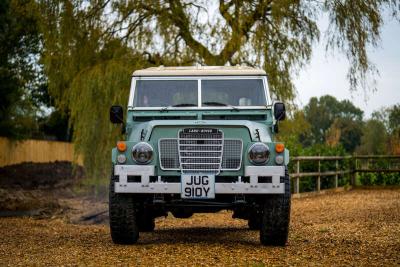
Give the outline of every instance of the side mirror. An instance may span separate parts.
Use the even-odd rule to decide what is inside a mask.
[[[285,119],[286,117],[286,111],[284,103],[280,102],[275,102],[274,105],[274,116],[277,121],[281,121]]]
[[[110,119],[111,123],[116,124],[124,123],[123,122],[123,108],[120,106],[115,105],[117,106],[112,106],[110,109]]]

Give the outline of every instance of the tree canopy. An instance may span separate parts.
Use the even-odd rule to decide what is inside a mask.
[[[386,151],[387,135],[387,130],[383,122],[379,120],[375,119],[369,119],[365,124],[363,128],[363,135],[361,139],[361,144],[357,151],[360,154],[385,154],[387,150]]]
[[[347,100],[338,101],[334,96],[326,95],[319,98],[311,98],[308,104],[302,109],[295,110],[289,117],[289,118],[281,123],[278,136],[278,140],[283,141],[290,150],[291,156],[304,155],[316,155],[322,153],[322,155],[335,155],[335,153],[355,153],[363,155],[378,154],[400,154],[400,125],[395,123],[400,119],[399,105],[394,105],[374,112],[370,118],[364,121],[362,111]]]
[[[400,104],[397,104],[390,107],[384,108],[379,111],[373,112],[371,121],[378,121],[384,125],[386,129],[386,133],[388,134],[388,143],[386,146],[386,151],[390,153],[396,154],[400,154]]]
[[[341,140],[344,143],[349,144],[345,147],[350,151],[353,151],[356,146],[360,143],[360,139],[362,134],[361,129],[361,124],[363,113],[360,109],[356,107],[348,100],[338,101],[334,96],[326,95],[319,98],[312,97],[309,102],[304,108],[305,118],[311,126],[311,134],[309,139],[304,141],[307,143],[325,143],[329,134],[332,139],[332,135],[337,135],[337,141]],[[356,136],[348,136],[346,139],[346,132],[352,135],[357,132]]]
[[[367,76],[375,71],[373,64],[369,61],[367,49],[378,45],[384,13],[388,12],[398,20],[399,0],[362,0],[326,1],[273,0],[245,1],[231,0],[209,1],[191,1],[169,0],[162,1],[110,0],[83,1],[79,0],[31,0],[38,4],[43,44],[42,62],[48,80],[49,92],[58,108],[67,110],[70,114],[70,123],[74,125],[75,141],[78,148],[84,155],[89,174],[104,175],[105,168],[101,169],[107,161],[110,146],[119,133],[108,124],[107,114],[110,104],[126,104],[130,73],[136,69],[154,65],[230,65],[243,64],[263,68],[268,74],[270,87],[275,96],[283,100],[294,100],[295,88],[291,78],[310,61],[314,44],[326,40],[327,51],[343,53],[351,63],[348,74],[350,89],[365,88]],[[328,18],[328,29],[322,29],[318,23],[322,16]]]
[[[55,40],[53,34],[58,35],[64,43],[48,44],[48,53],[56,50],[71,49],[76,45],[85,50],[93,48],[97,43],[99,50],[108,42],[117,40],[144,56],[150,64],[204,64],[208,65],[243,64],[264,68],[268,74],[270,86],[277,96],[284,100],[292,100],[295,94],[295,90],[291,77],[308,62],[311,56],[313,44],[320,41],[322,33],[329,51],[345,53],[351,65],[348,74],[351,89],[355,89],[361,86],[365,86],[366,76],[375,69],[369,60],[367,52],[368,46],[376,46],[379,41],[384,12],[391,14],[397,19],[400,5],[399,0],[373,0],[317,1],[279,0],[239,1],[235,0],[205,1],[183,1],[175,0],[159,1],[107,0],[87,1],[59,0],[53,1],[41,0],[44,18],[47,24],[48,40]],[[327,29],[320,28],[318,21],[321,17],[327,17],[329,22]],[[76,51],[81,56],[86,56]]]
[[[37,22],[37,18],[34,13],[28,12],[33,5],[29,0],[21,1],[4,0],[0,2],[0,109],[0,135],[16,138],[24,137],[31,128],[35,128],[35,114],[37,106],[36,102],[32,101],[32,97],[41,82],[35,65],[39,52],[39,34]]]

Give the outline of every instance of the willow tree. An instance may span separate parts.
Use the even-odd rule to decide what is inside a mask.
[[[208,1],[158,0],[92,0],[38,0],[40,4],[44,39],[43,61],[49,81],[49,89],[58,104],[70,112],[76,144],[84,154],[86,166],[91,176],[103,174],[108,161],[107,157],[113,128],[107,123],[107,110],[111,103],[125,104],[130,74],[134,69],[151,65],[230,65],[243,64],[263,68],[268,73],[270,89],[282,100],[293,100],[296,95],[292,77],[309,62],[314,44],[326,40],[326,51],[345,54],[350,64],[348,75],[350,91],[367,87],[366,78],[375,72],[374,66],[368,58],[367,47],[378,45],[384,14],[388,14],[398,20],[399,0],[302,0],[250,0],[246,1],[232,0]],[[318,23],[321,18],[328,18],[328,29],[322,29]]]

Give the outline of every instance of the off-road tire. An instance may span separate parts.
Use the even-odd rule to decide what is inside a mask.
[[[145,212],[140,212],[138,215],[138,223],[139,231],[142,232],[150,232],[154,231],[155,227],[155,219],[151,216],[152,215]]]
[[[136,243],[139,237],[139,229],[137,223],[137,212],[135,208],[134,202],[132,198],[129,194],[121,194],[115,193],[114,186],[116,180],[114,174],[114,168],[112,168],[109,190],[109,207],[110,229],[112,240],[115,244],[132,244]]]
[[[264,203],[260,233],[260,238],[261,244],[265,245],[274,246],[285,246],[287,242],[288,238],[289,227],[290,219],[291,195],[290,186],[290,178],[286,166],[285,171],[284,183],[285,185],[285,194],[273,195],[267,196]]]

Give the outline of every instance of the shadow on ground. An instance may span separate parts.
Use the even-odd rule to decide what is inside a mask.
[[[227,228],[193,227],[188,228],[160,229],[150,233],[140,233],[140,238],[138,244],[195,244],[202,243],[206,245],[209,244],[236,244],[249,245],[258,247],[260,246],[258,238],[258,231],[249,230],[248,228],[237,228],[231,227]],[[253,238],[249,239],[249,233],[252,237],[257,235],[257,240]]]

